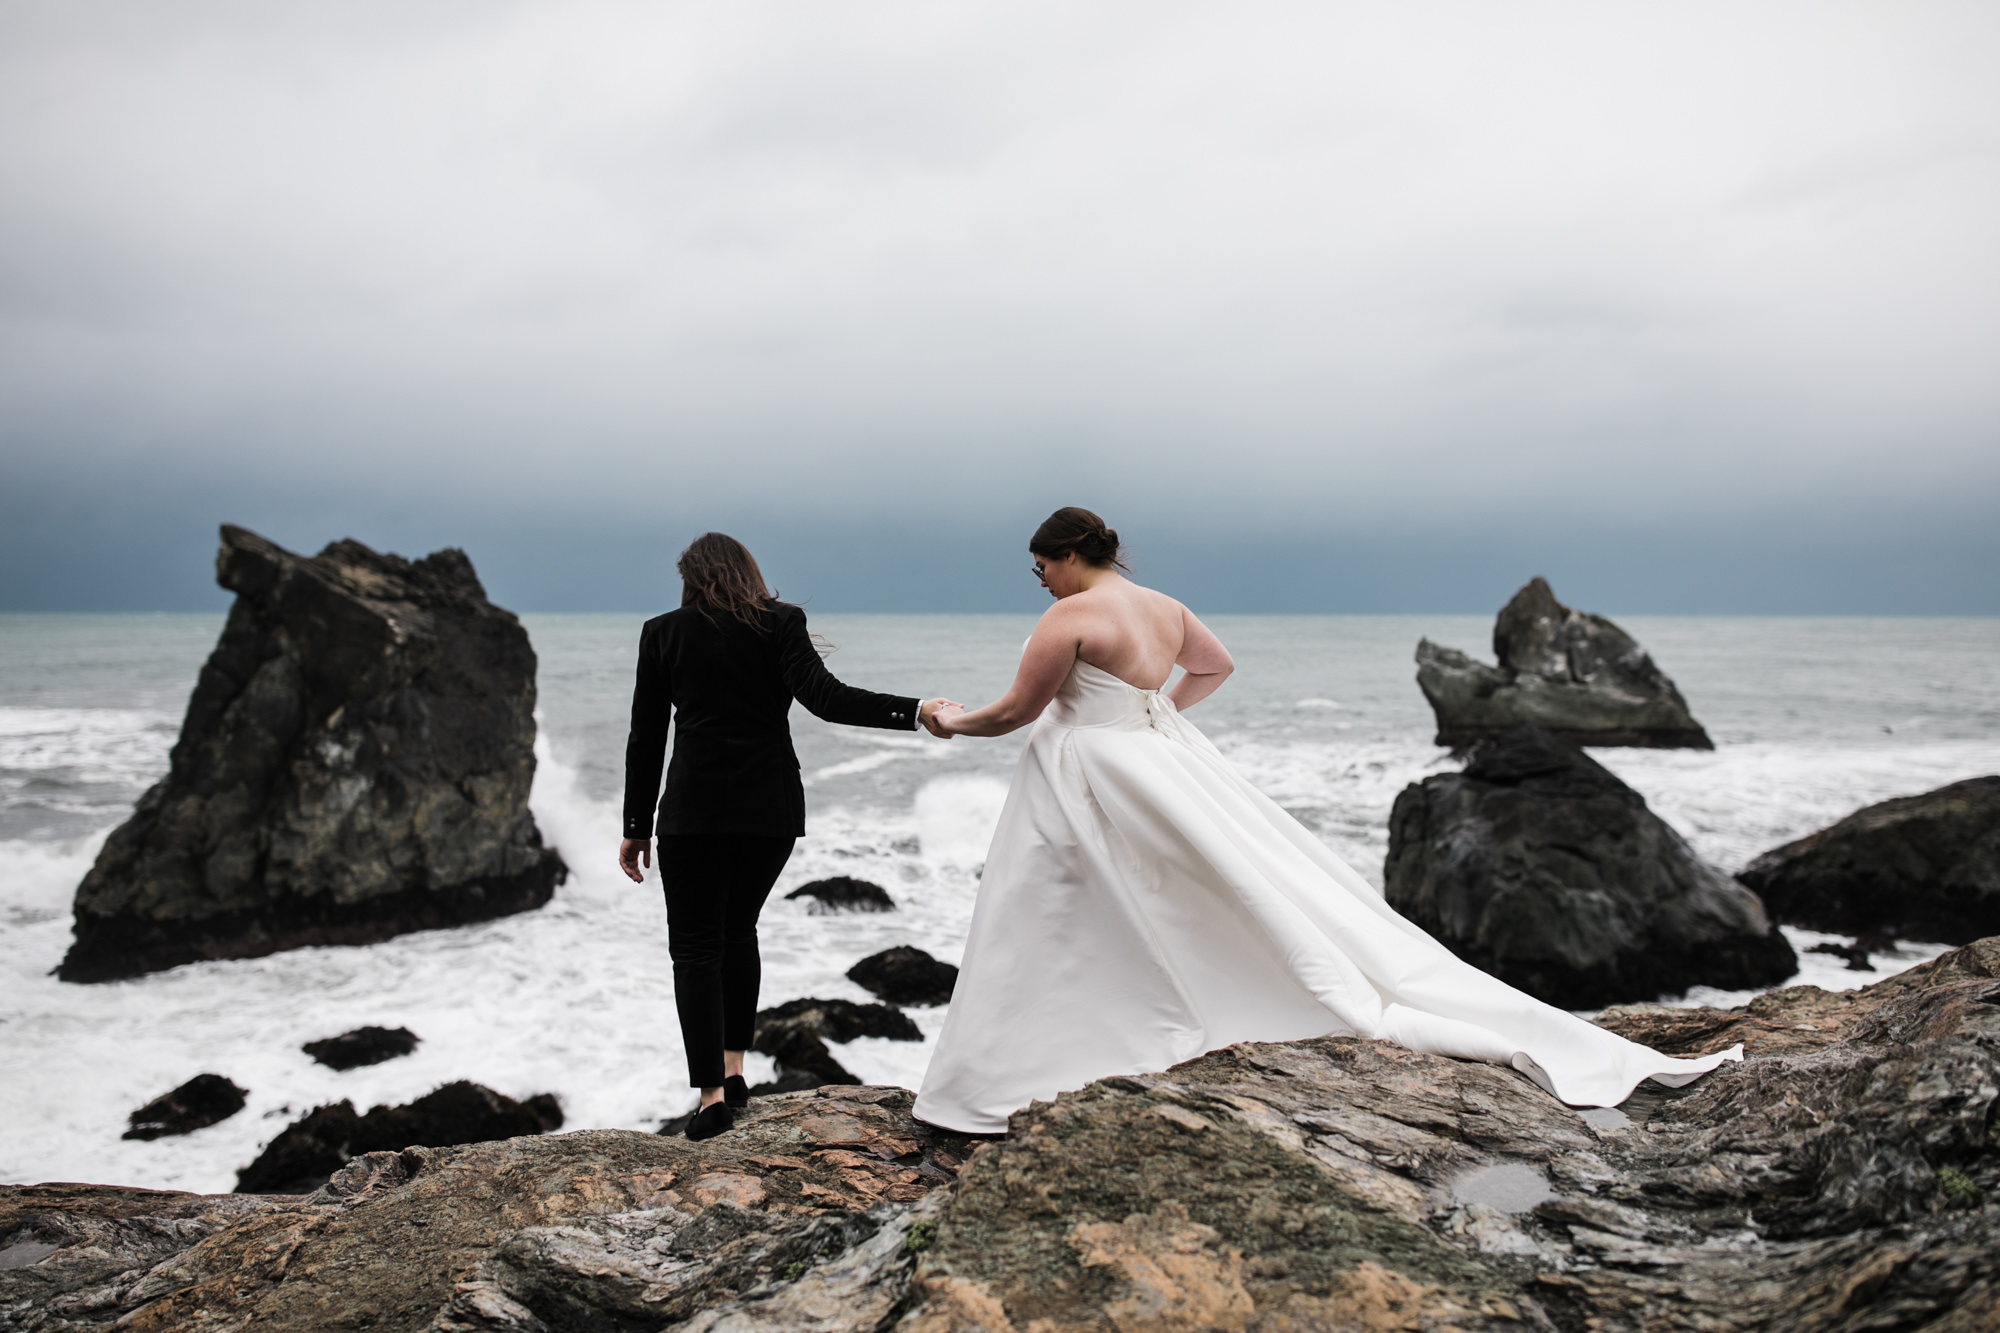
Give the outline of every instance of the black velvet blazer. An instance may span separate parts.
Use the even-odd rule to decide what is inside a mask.
[[[792,838],[804,835],[804,794],[787,719],[794,698],[820,719],[841,724],[911,731],[917,726],[919,700],[869,692],[843,684],[827,670],[810,639],[803,609],[782,603],[764,612],[762,632],[736,619],[684,607],[648,621],[642,629],[627,751],[623,824],[626,838],[691,834],[745,834]],[[662,794],[660,782],[671,716],[675,726],[673,752]]]

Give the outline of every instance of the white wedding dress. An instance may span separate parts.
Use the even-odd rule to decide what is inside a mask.
[[[1534,999],[1460,960],[1388,906],[1381,894],[1242,776],[1160,691],[1141,690],[1080,660],[1031,732],[988,852],[956,992],[914,1110],[919,1119],[964,1132],[1003,1132],[1010,1112],[1110,1075],[1156,1071],[1231,1043],[1345,1035],[1385,1039],[1417,1051],[1509,1065],[1572,1106],[1616,1106],[1646,1077],[1677,1087],[1741,1055],[1741,1047],[1697,1059],[1670,1058]]]

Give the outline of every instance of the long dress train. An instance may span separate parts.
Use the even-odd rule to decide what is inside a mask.
[[[1154,1071],[1239,1041],[1354,1035],[1390,1040],[1413,1050],[1512,1066],[1569,1105],[1616,1106],[1646,1077],[1677,1087],[1741,1055],[1741,1047],[1697,1059],[1669,1058],[1520,992],[1463,961],[1387,905],[1380,893],[1242,776],[1160,691],[1142,690],[1079,660],[1038,723],[1021,757],[989,851],[954,999],[914,1110],[925,1121],[964,1132],[998,1132],[1017,1108],[1110,1075]]]

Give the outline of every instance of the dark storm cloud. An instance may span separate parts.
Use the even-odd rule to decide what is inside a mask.
[[[8,490],[5,605],[42,604],[55,557],[95,530],[138,551],[205,547],[218,517],[266,523],[306,546],[346,532],[413,547],[476,539],[546,605],[577,600],[594,563],[723,522],[881,574],[825,575],[836,600],[892,606],[897,533],[970,542],[934,604],[1053,500],[1090,496],[1196,582],[1223,549],[1380,572],[1377,593],[1515,582],[1539,545],[1627,541],[1633,571],[1684,565],[1683,599],[1729,602],[1716,552],[1734,550],[1779,605],[1830,609],[1886,562],[1965,609],[1997,609],[1971,559],[2000,502],[2000,392],[1990,366],[2000,322],[2000,20],[1988,6],[1691,5],[1656,11],[1584,5],[726,5],[11,5],[0,9],[0,415]],[[1447,540],[1509,551],[1505,574],[1396,582],[1390,552]]]

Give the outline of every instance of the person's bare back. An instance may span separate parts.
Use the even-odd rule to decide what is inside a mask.
[[[1059,602],[1044,615],[1044,621],[1060,618],[1060,631],[1066,637],[1075,635],[1077,657],[1143,690],[1163,687],[1182,653],[1187,636],[1187,611],[1178,601],[1116,575]]]
[[[1078,659],[1142,690],[1163,689],[1176,664],[1185,672],[1167,696],[1182,710],[1211,694],[1234,669],[1229,654],[1214,634],[1177,600],[1129,581],[1111,564],[1094,564],[1072,553],[1061,558],[1037,557],[1036,572],[1057,602],[1042,617],[1025,648],[1014,683],[1002,698],[969,713],[941,707],[932,729],[946,735],[999,736],[1033,722],[1055,696]]]

